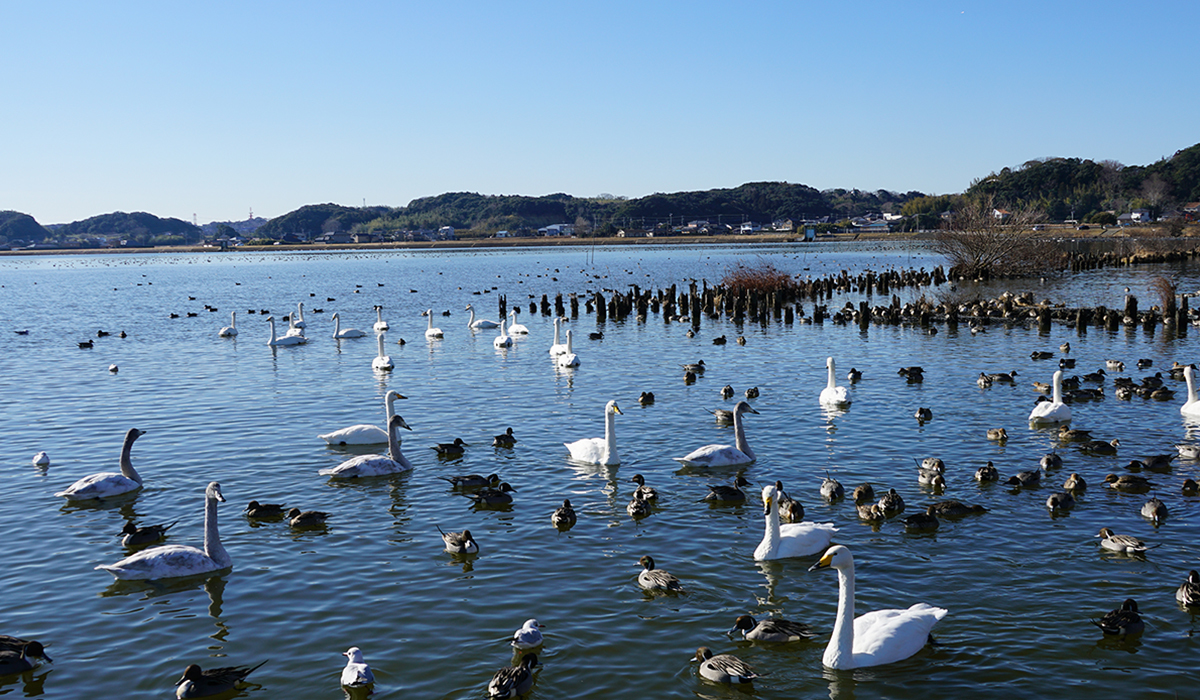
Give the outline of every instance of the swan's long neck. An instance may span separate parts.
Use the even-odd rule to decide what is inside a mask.
[[[230,567],[231,563],[231,558],[220,541],[218,526],[218,517],[217,513],[219,500],[214,497],[206,497],[205,510],[205,542],[204,547],[206,555],[222,568]]]
[[[1184,372],[1187,385],[1188,397],[1185,405],[1194,405],[1198,400],[1197,393],[1194,381],[1193,371],[1190,367],[1186,367]]]
[[[854,667],[853,658],[855,602],[855,580],[853,562],[847,568],[838,570],[839,590],[838,610],[830,641],[824,653],[823,660],[824,665],[832,668],[847,669]]]
[[[382,311],[381,307],[376,307],[377,313],[377,320],[378,322],[382,322]]]
[[[302,302],[298,304],[298,309],[296,317],[296,322],[303,321],[303,311]]]
[[[231,326],[232,328],[236,328],[236,311],[232,311],[234,312],[231,312]]]
[[[335,322],[335,327],[333,335],[334,339],[338,337],[340,330],[340,318],[338,314],[334,314],[333,319]]]
[[[384,342],[384,336],[385,334],[381,332],[377,337],[378,351],[378,357],[381,358],[385,357]]]
[[[431,308],[427,313],[428,319],[428,326],[427,324],[428,329],[432,330],[433,329]]]
[[[1062,403],[1061,394],[1061,372],[1056,372],[1053,377],[1052,382],[1052,403],[1057,404]]]
[[[779,494],[776,494],[772,499],[770,511],[765,518],[765,528],[763,544],[767,546],[770,550],[774,550],[780,539],[780,521],[778,501]]]
[[[603,459],[602,461],[607,464],[618,462],[615,429],[615,411],[609,410],[606,406],[605,425],[605,445]]]
[[[735,447],[752,460],[756,459],[754,452],[751,449],[745,436],[744,429],[744,425],[741,412],[735,409],[733,416],[735,431]]]
[[[395,393],[389,392],[385,399],[385,406],[386,416],[384,425],[386,426],[390,425],[390,421],[394,414],[394,402],[397,396]],[[390,435],[389,437],[389,448],[390,446]]]
[[[389,428],[389,433],[388,437],[389,443],[389,457],[394,461],[401,464],[406,468],[411,468],[411,464],[403,454],[401,450],[400,441],[398,435],[399,425]]]
[[[554,336],[553,345],[561,345],[560,334],[560,321],[557,317],[554,320]]]
[[[470,314],[468,322],[468,326],[471,327],[474,325],[475,319],[475,315],[473,307],[468,307],[469,314]]]
[[[573,353],[572,338],[572,333],[569,329],[566,333],[566,354],[569,354]]]
[[[827,388],[832,389],[836,387],[835,372],[835,368],[833,360],[827,363],[828,376],[827,383]]]
[[[506,323],[506,318],[501,318],[499,325],[499,336],[502,337],[507,334]]]
[[[123,444],[119,460],[120,472],[126,477],[142,485],[142,479],[132,465],[131,456],[131,450],[137,435],[132,433],[128,433]]]
[[[276,335],[275,322],[273,317],[268,318],[270,328],[270,336],[269,340],[268,345],[274,345],[276,340]]]

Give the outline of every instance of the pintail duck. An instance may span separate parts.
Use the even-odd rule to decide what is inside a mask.
[[[253,667],[240,666],[236,667],[226,667],[204,670],[199,665],[193,664],[187,666],[180,681],[178,681],[176,695],[179,699],[204,697],[226,693],[236,688],[251,673],[267,662],[264,661]]]
[[[938,529],[940,525],[938,518],[932,512],[932,505],[923,513],[915,513],[910,515],[903,519],[906,530],[913,532],[930,532]]]
[[[504,448],[512,448],[517,441],[513,434],[513,429],[509,426],[504,433],[494,436],[492,446]]]
[[[1058,439],[1063,442],[1088,442],[1093,439],[1090,430],[1077,429],[1073,429],[1066,425],[1062,425],[1059,429],[1058,434]]]
[[[1062,468],[1062,457],[1055,452],[1045,454],[1040,460],[1039,466],[1045,470]]]
[[[1019,472],[1008,479],[1004,484],[1020,487],[1034,486],[1040,483],[1042,472],[1040,469],[1033,469]]]
[[[1100,440],[1092,440],[1079,443],[1080,449],[1099,455],[1115,455],[1120,444],[1118,439],[1107,442]]]
[[[759,676],[750,666],[736,657],[728,654],[713,655],[712,651],[707,647],[699,647],[695,654],[694,660],[700,662],[699,675],[703,678],[714,682],[726,684],[741,683],[749,683]]]
[[[986,431],[987,439],[995,441],[1002,441],[1007,440],[1008,436],[1005,428],[993,428]]]
[[[469,445],[460,438],[455,438],[453,442],[449,443],[440,443],[430,448],[437,452],[439,456],[461,456],[465,452],[464,448]]]
[[[487,487],[497,487],[501,483],[500,478],[497,474],[493,473],[485,477],[477,474],[462,475],[458,475],[450,477],[437,477],[448,482],[456,489],[477,489]]]
[[[1077,492],[1086,489],[1086,480],[1077,473],[1071,473],[1067,480],[1064,482],[1063,489],[1069,492]]]
[[[844,488],[842,484],[832,477],[827,474],[821,485],[820,490],[821,495],[827,502],[833,502],[844,498]]]
[[[856,487],[852,492],[853,502],[857,505],[862,505],[875,500],[875,496],[873,486],[869,483],[863,483]]]
[[[1164,502],[1154,496],[1142,506],[1140,513],[1145,518],[1149,518],[1156,526],[1168,517],[1168,509]]]
[[[891,517],[904,511],[905,504],[901,496],[892,488],[880,498],[878,505],[883,512],[887,517]]]
[[[965,504],[956,500],[946,500],[929,505],[927,510],[930,514],[945,518],[954,518],[986,513],[988,509],[981,505],[971,505]]]
[[[469,530],[464,529],[461,533],[455,532],[445,532],[438,528],[445,546],[445,551],[454,554],[475,554],[479,552],[479,545],[474,539]]]
[[[924,422],[932,420],[933,415],[931,409],[927,407],[919,407],[914,414],[914,417],[920,422]]]
[[[726,384],[720,391],[720,394],[723,399],[727,399],[731,398],[734,394],[734,390],[731,385]]]
[[[638,583],[645,590],[658,590],[678,592],[684,592],[681,583],[677,577],[663,570],[655,568],[655,563],[652,557],[647,554],[639,559],[639,564],[643,569],[638,576]]]
[[[637,484],[635,491],[636,494],[640,494],[640,498],[647,501],[653,501],[657,500],[658,494],[654,488],[646,486],[644,478],[641,474],[636,474],[631,477],[630,482]]]
[[[1179,456],[1183,459],[1194,460],[1200,459],[1200,446],[1188,444],[1176,444],[1175,447],[1177,449]]]
[[[640,492],[635,490],[632,498],[626,509],[628,514],[635,519],[639,519],[647,516],[651,514],[651,506],[649,502],[645,500]]]
[[[289,520],[289,525],[295,528],[324,527],[329,516],[329,513],[320,511],[302,511],[298,508],[292,508],[288,512],[286,516]]]
[[[551,522],[556,528],[563,529],[568,529],[576,525],[577,517],[569,499],[564,499],[563,504],[554,511],[551,517]]]
[[[51,662],[52,660],[46,653],[42,643],[35,641],[28,641],[4,635],[0,637],[0,676],[22,673],[36,667],[32,659],[39,659],[44,662]]]
[[[511,504],[513,500],[511,493],[517,491],[506,482],[501,482],[498,487],[492,488],[485,488],[477,492],[465,494],[466,496],[474,501],[474,505],[483,507],[496,506],[501,506]]]
[[[1096,537],[1101,539],[1101,546],[1112,551],[1128,554],[1142,554],[1153,546],[1147,546],[1141,539],[1128,535],[1119,535],[1114,533],[1112,529],[1106,527],[1101,529]]]
[[[1065,491],[1051,494],[1046,501],[1046,505],[1051,514],[1064,513],[1073,508],[1075,504],[1075,500],[1071,493]]]
[[[528,694],[532,688],[533,680],[533,670],[538,664],[537,654],[531,652],[524,655],[517,667],[504,667],[497,671],[489,683],[488,688],[489,698],[500,699],[516,698]]]
[[[733,503],[746,501],[746,494],[740,487],[749,486],[750,482],[740,475],[735,478],[732,486],[726,485],[709,485],[709,493],[705,496],[703,500],[711,502],[724,502]]]
[[[1144,630],[1144,623],[1140,617],[1136,601],[1131,598],[1124,601],[1119,609],[1108,612],[1098,620],[1092,618],[1091,622],[1100,628],[1105,635],[1111,635],[1123,637],[1140,635]]]
[[[980,482],[991,481],[999,481],[999,470],[989,461],[984,465],[977,469],[975,475],[975,479]]]
[[[1190,570],[1186,581],[1177,589],[1176,594],[1177,601],[1186,606],[1200,606],[1200,574],[1195,570]]]
[[[153,543],[164,539],[168,530],[179,521],[164,525],[160,524],[140,527],[131,522],[127,522],[121,532],[123,546],[129,547]]]
[[[799,523],[803,521],[805,512],[802,504],[791,497],[783,490],[782,482],[777,480],[775,484],[777,490],[779,511],[781,519],[791,523]]]
[[[1193,496],[1200,495],[1200,483],[1197,483],[1194,479],[1188,478],[1182,483],[1182,494],[1186,496]]]
[[[1125,474],[1119,475],[1113,474],[1109,474],[1105,477],[1105,481],[1108,487],[1120,491],[1132,493],[1147,493],[1154,485],[1145,477],[1134,474]]]
[[[283,518],[285,514],[284,505],[280,504],[262,504],[255,500],[251,500],[244,511],[247,517],[255,519]]]
[[[808,625],[783,619],[773,618],[764,619],[756,622],[750,615],[741,615],[736,619],[735,624],[726,634],[730,636],[740,631],[745,639],[749,641],[756,641],[784,643],[810,639],[815,636]]]

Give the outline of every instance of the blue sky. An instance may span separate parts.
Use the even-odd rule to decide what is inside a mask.
[[[1200,142],[1198,91],[1200,4],[1193,0],[1139,3],[1099,1],[1017,2],[555,2],[77,2],[0,0],[0,54],[4,91],[0,122],[0,207],[30,214],[42,223],[62,223],[114,211],[141,211],[202,222],[276,216],[310,203],[405,205],[414,198],[456,191],[504,194],[640,195],[736,186],[751,181],[784,181],[816,187],[961,192],[977,177],[1039,157],[1066,156],[1144,165]]]

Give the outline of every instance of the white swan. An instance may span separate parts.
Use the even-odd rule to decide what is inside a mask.
[[[831,407],[848,406],[851,402],[848,391],[845,387],[837,386],[835,374],[835,363],[833,357],[828,357],[826,362],[828,374],[827,387],[820,392],[819,401],[821,405]]]
[[[219,482],[208,483],[205,492],[205,527],[204,550],[182,545],[165,545],[144,550],[110,565],[97,565],[96,570],[106,570],[117,578],[139,580],[168,578],[201,574],[226,569],[232,567],[232,560],[220,541],[217,519],[217,503],[226,500],[221,493]]]
[[[401,451],[399,439],[396,432],[397,428],[411,429],[400,415],[393,415],[389,421],[389,455],[372,454],[368,455],[360,455],[345,461],[335,467],[319,470],[319,475],[340,479],[376,476],[398,473],[412,469],[412,465]]]
[[[63,491],[56,493],[55,496],[64,497],[72,501],[78,501],[112,497],[136,491],[142,487],[142,479],[133,467],[130,455],[134,441],[146,432],[132,427],[126,433],[122,447],[119,461],[120,473],[104,472],[81,478]]]
[[[388,435],[387,431],[375,425],[367,424],[358,424],[317,436],[329,445],[351,445],[384,444],[388,443]],[[389,423],[394,413],[394,400],[399,399],[407,399],[396,391],[390,389],[385,396],[385,426]]]
[[[236,326],[236,310],[231,313],[231,322],[230,326],[222,327],[218,333],[219,337],[233,337],[238,335],[238,330]]]
[[[304,328],[296,325],[297,318],[294,314],[288,316],[289,327],[285,334],[285,337],[290,336],[295,336],[303,338],[305,337],[304,332]]]
[[[557,356],[567,351],[567,347],[565,343],[560,342],[560,332],[561,318],[557,316],[554,320],[554,336],[553,343],[549,349],[549,354],[552,356]]]
[[[925,646],[932,628],[948,611],[922,603],[915,604],[906,610],[895,609],[875,610],[855,618],[855,579],[853,558],[848,548],[837,545],[830,548],[809,571],[832,568],[838,571],[839,587],[838,611],[830,641],[823,655],[823,663],[826,667],[844,670],[888,664],[908,658]]]
[[[302,302],[298,302],[297,313],[296,315],[292,317],[292,326],[297,329],[304,330],[306,327],[306,323],[303,316],[303,307]]]
[[[427,310],[428,322],[428,326],[425,335],[428,338],[443,338],[443,331],[439,328],[434,327],[432,321],[432,309]]]
[[[512,322],[509,327],[509,333],[515,335],[526,335],[530,333],[528,327],[517,322],[517,310],[515,307],[508,312]]]
[[[1062,370],[1057,370],[1053,376],[1052,401],[1043,401],[1035,405],[1028,418],[1029,422],[1034,425],[1040,425],[1058,423],[1070,421],[1072,413],[1070,407],[1063,403],[1061,396],[1062,376]]]
[[[764,536],[754,553],[754,559],[758,561],[807,556],[817,553],[828,546],[833,535],[838,529],[830,523],[819,523],[805,522],[780,525],[778,491],[774,483],[763,487],[762,496],[764,505],[765,531]]]
[[[394,364],[389,356],[385,354],[384,346],[385,342],[385,332],[380,332],[377,337],[378,345],[378,352],[377,357],[372,360],[372,368],[376,370],[390,371],[394,368]]]
[[[337,339],[344,339],[364,337],[366,333],[358,329],[350,328],[343,330],[340,329],[340,319],[339,315],[336,311],[331,317],[335,322],[335,327],[332,338]]]
[[[597,464],[609,466],[618,465],[620,461],[616,447],[615,424],[615,414],[622,414],[615,400],[610,400],[605,407],[605,438],[588,438],[569,443],[564,443],[565,447],[569,450],[572,460],[590,464]]]
[[[1189,418],[1200,419],[1200,398],[1197,397],[1192,367],[1189,365],[1184,367],[1184,376],[1187,384],[1188,396],[1187,400],[1183,406],[1181,406],[1180,411],[1183,416]]]
[[[727,466],[752,463],[756,460],[756,456],[749,446],[745,436],[742,415],[747,412],[758,414],[747,402],[740,400],[733,411],[733,420],[735,432],[735,445],[719,444],[711,444],[697,449],[682,458],[671,458],[676,461],[687,464],[692,464],[700,466]]]
[[[556,359],[557,365],[561,367],[578,367],[580,364],[580,360],[577,354],[573,352],[572,343],[572,331],[568,329],[566,332],[566,338],[565,349],[563,353],[558,355]]]
[[[505,348],[513,346],[513,340],[506,330],[506,322],[502,319],[499,326],[499,334],[493,339],[493,343],[496,348]]]
[[[377,321],[373,326],[373,330],[380,332],[389,330],[389,324],[382,319],[382,305],[375,305],[374,307],[377,312]]]
[[[470,317],[468,321],[468,327],[473,329],[496,328],[499,324],[494,321],[483,319],[476,320],[475,313],[472,305],[469,304],[463,309],[470,312]]]
[[[267,319],[270,326],[270,337],[267,344],[269,346],[290,346],[304,344],[307,342],[306,338],[300,335],[287,335],[280,337],[276,337],[275,317],[271,316]]]

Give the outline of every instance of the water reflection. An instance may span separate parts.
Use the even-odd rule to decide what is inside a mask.
[[[12,674],[5,676],[0,676],[0,695],[8,694],[4,687],[23,683],[22,691],[25,697],[36,697],[46,695],[44,685],[48,677],[53,673],[54,669],[43,666],[18,674]]]

